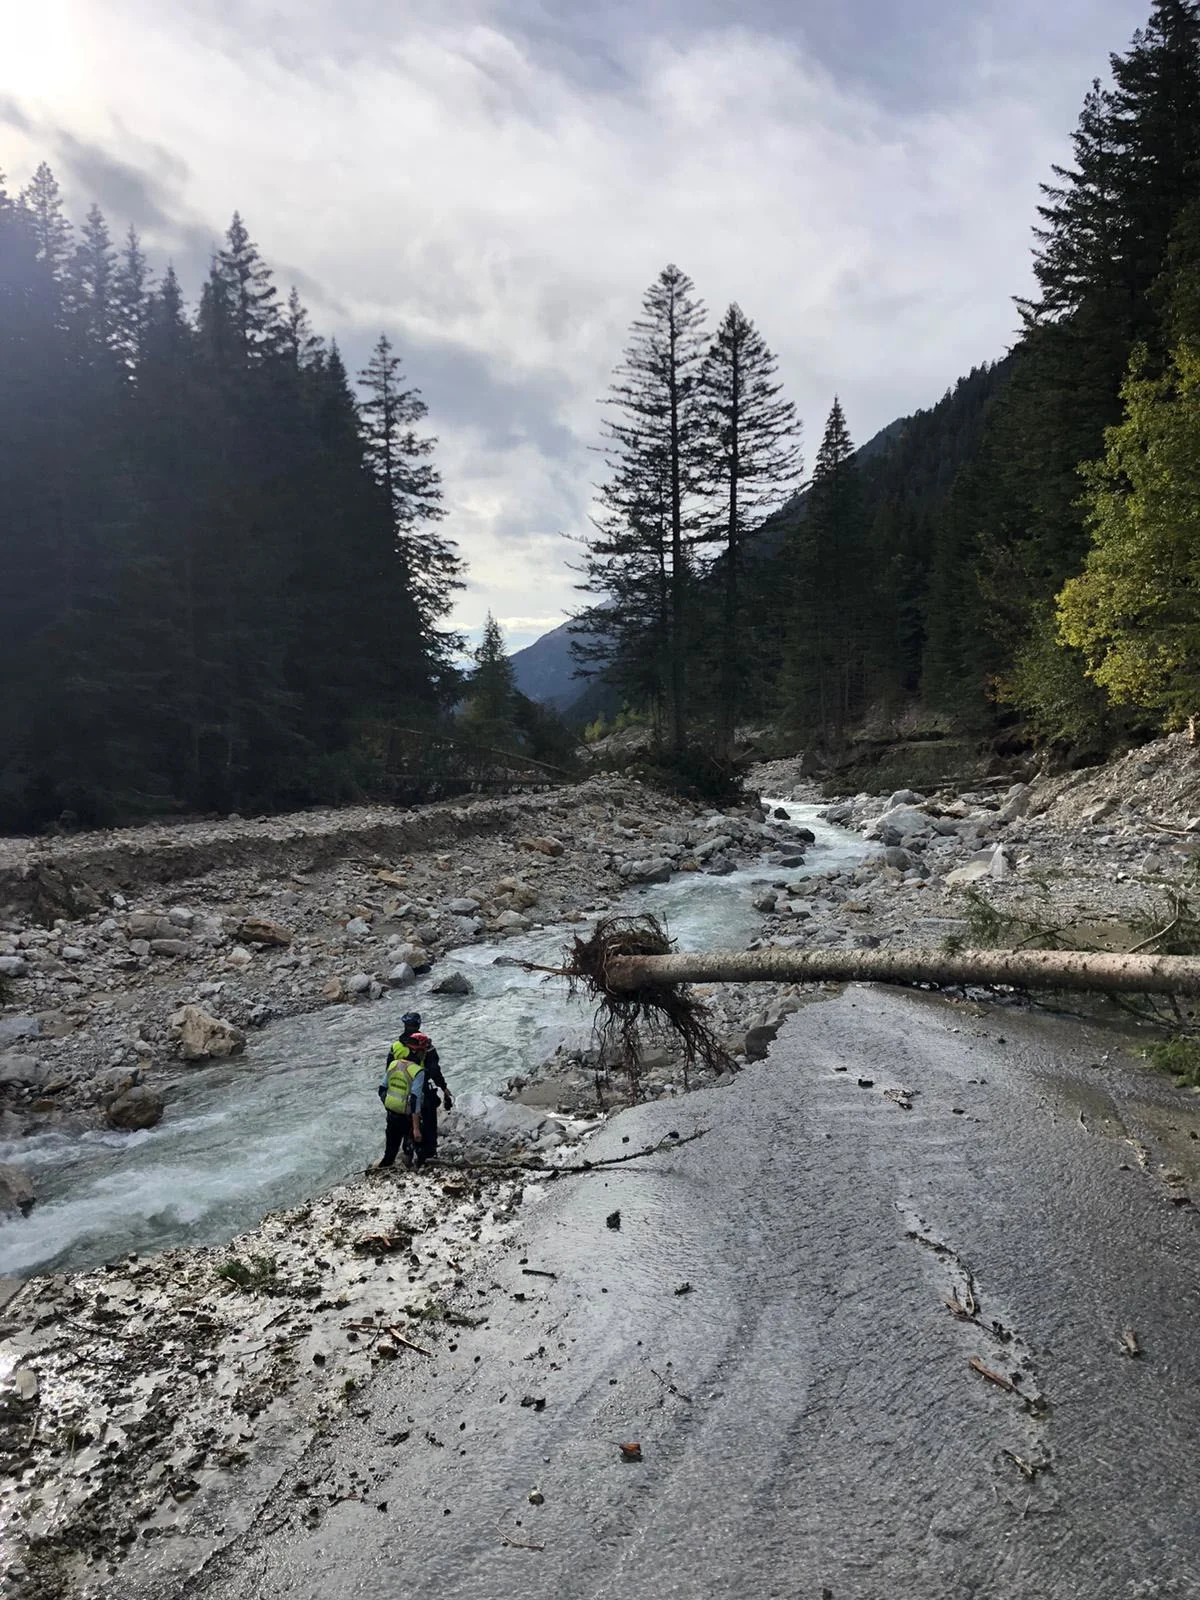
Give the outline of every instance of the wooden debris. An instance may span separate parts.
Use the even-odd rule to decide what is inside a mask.
[[[1020,1390],[1009,1378],[989,1367],[978,1356],[971,1356],[968,1363],[972,1370],[1008,1393],[1020,1394]]]
[[[639,1462],[643,1459],[642,1448],[640,1442],[619,1443],[619,1448],[623,1460],[627,1462]]]
[[[398,1344],[426,1357],[431,1357],[433,1352],[415,1343],[402,1334],[398,1328],[390,1324],[385,1331]]]

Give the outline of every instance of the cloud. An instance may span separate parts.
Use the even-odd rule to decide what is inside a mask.
[[[283,285],[295,280],[355,369],[386,326],[430,403],[453,533],[471,564],[460,620],[473,629],[485,615],[546,619],[575,603],[566,535],[586,530],[602,395],[645,287],[669,259],[689,271],[715,316],[737,298],[779,356],[782,381],[804,415],[810,455],[836,388],[859,440],[901,413],[932,403],[960,373],[1005,351],[1015,326],[1010,296],[1026,287],[1037,184],[1064,155],[1086,83],[1143,17],[1146,0],[1060,0],[1050,16],[1039,0],[969,0],[928,20],[887,0],[746,0],[734,13],[723,0],[403,0],[296,0],[285,17],[265,1],[187,0],[168,8],[150,0],[58,0],[53,38],[32,12],[0,61],[0,96],[19,93],[24,128],[60,128],[53,145],[75,188],[99,198],[115,227],[139,217],[163,250],[183,251],[194,294],[210,245],[237,206]]]

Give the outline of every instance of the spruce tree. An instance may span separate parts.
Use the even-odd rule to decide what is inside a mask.
[[[517,743],[516,727],[517,697],[513,668],[506,652],[501,628],[490,611],[487,616],[481,642],[474,653],[475,667],[468,684],[466,703],[462,716],[463,727],[478,744],[509,750]]]
[[[699,390],[704,419],[704,443],[710,487],[720,503],[720,519],[709,535],[723,545],[720,560],[723,597],[718,655],[717,739],[720,752],[727,757],[732,747],[753,631],[743,614],[743,548],[748,534],[795,484],[800,471],[799,425],[793,404],[781,398],[781,385],[775,381],[777,362],[752,323],[735,303],[728,308],[701,368]]]
[[[667,697],[671,746],[678,756],[686,749],[688,730],[688,660],[689,650],[688,605],[691,588],[691,545],[701,526],[700,515],[705,495],[704,420],[700,381],[706,346],[705,310],[690,279],[677,266],[668,265],[644,296],[641,314],[632,324],[629,342],[606,400],[606,459],[615,491],[606,510],[621,517],[621,507],[641,508],[645,486],[661,483],[664,493],[666,548],[645,557],[631,549],[625,558],[631,570],[653,570],[657,562],[665,576],[669,597]],[[640,515],[638,523],[628,522],[625,527],[636,539],[638,527],[654,526],[654,520]]]
[[[92,363],[106,363],[115,350],[117,340],[118,310],[116,261],[106,222],[98,206],[93,204],[88,211],[74,254],[69,275],[69,300],[73,331],[81,354]]]
[[[135,228],[130,225],[115,271],[113,283],[114,321],[114,346],[126,376],[134,378],[141,359],[149,311],[150,282],[148,264]]]
[[[431,459],[437,439],[419,434],[415,427],[427,416],[427,405],[416,388],[406,388],[400,362],[387,335],[382,333],[358,382],[367,395],[360,403],[367,461],[386,498],[402,581],[414,597],[428,650],[444,665],[458,640],[455,634],[438,628],[450,612],[455,592],[462,587],[462,562],[455,543],[434,531],[444,514],[440,473]]]

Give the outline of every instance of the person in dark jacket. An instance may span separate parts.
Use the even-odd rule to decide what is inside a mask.
[[[446,1109],[452,1109],[453,1099],[441,1071],[437,1050],[420,1030],[420,1014],[408,1013],[401,1018],[402,1035],[391,1044],[378,1093],[388,1115],[384,1157],[378,1166],[386,1168],[394,1165],[397,1154],[404,1150],[406,1164],[419,1165],[437,1156],[439,1089]]]

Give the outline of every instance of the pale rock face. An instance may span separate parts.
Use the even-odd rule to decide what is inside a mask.
[[[184,1060],[195,1061],[226,1058],[243,1053],[245,1046],[245,1035],[240,1029],[194,1005],[186,1005],[172,1016],[171,1025],[178,1036],[180,1054]]]

